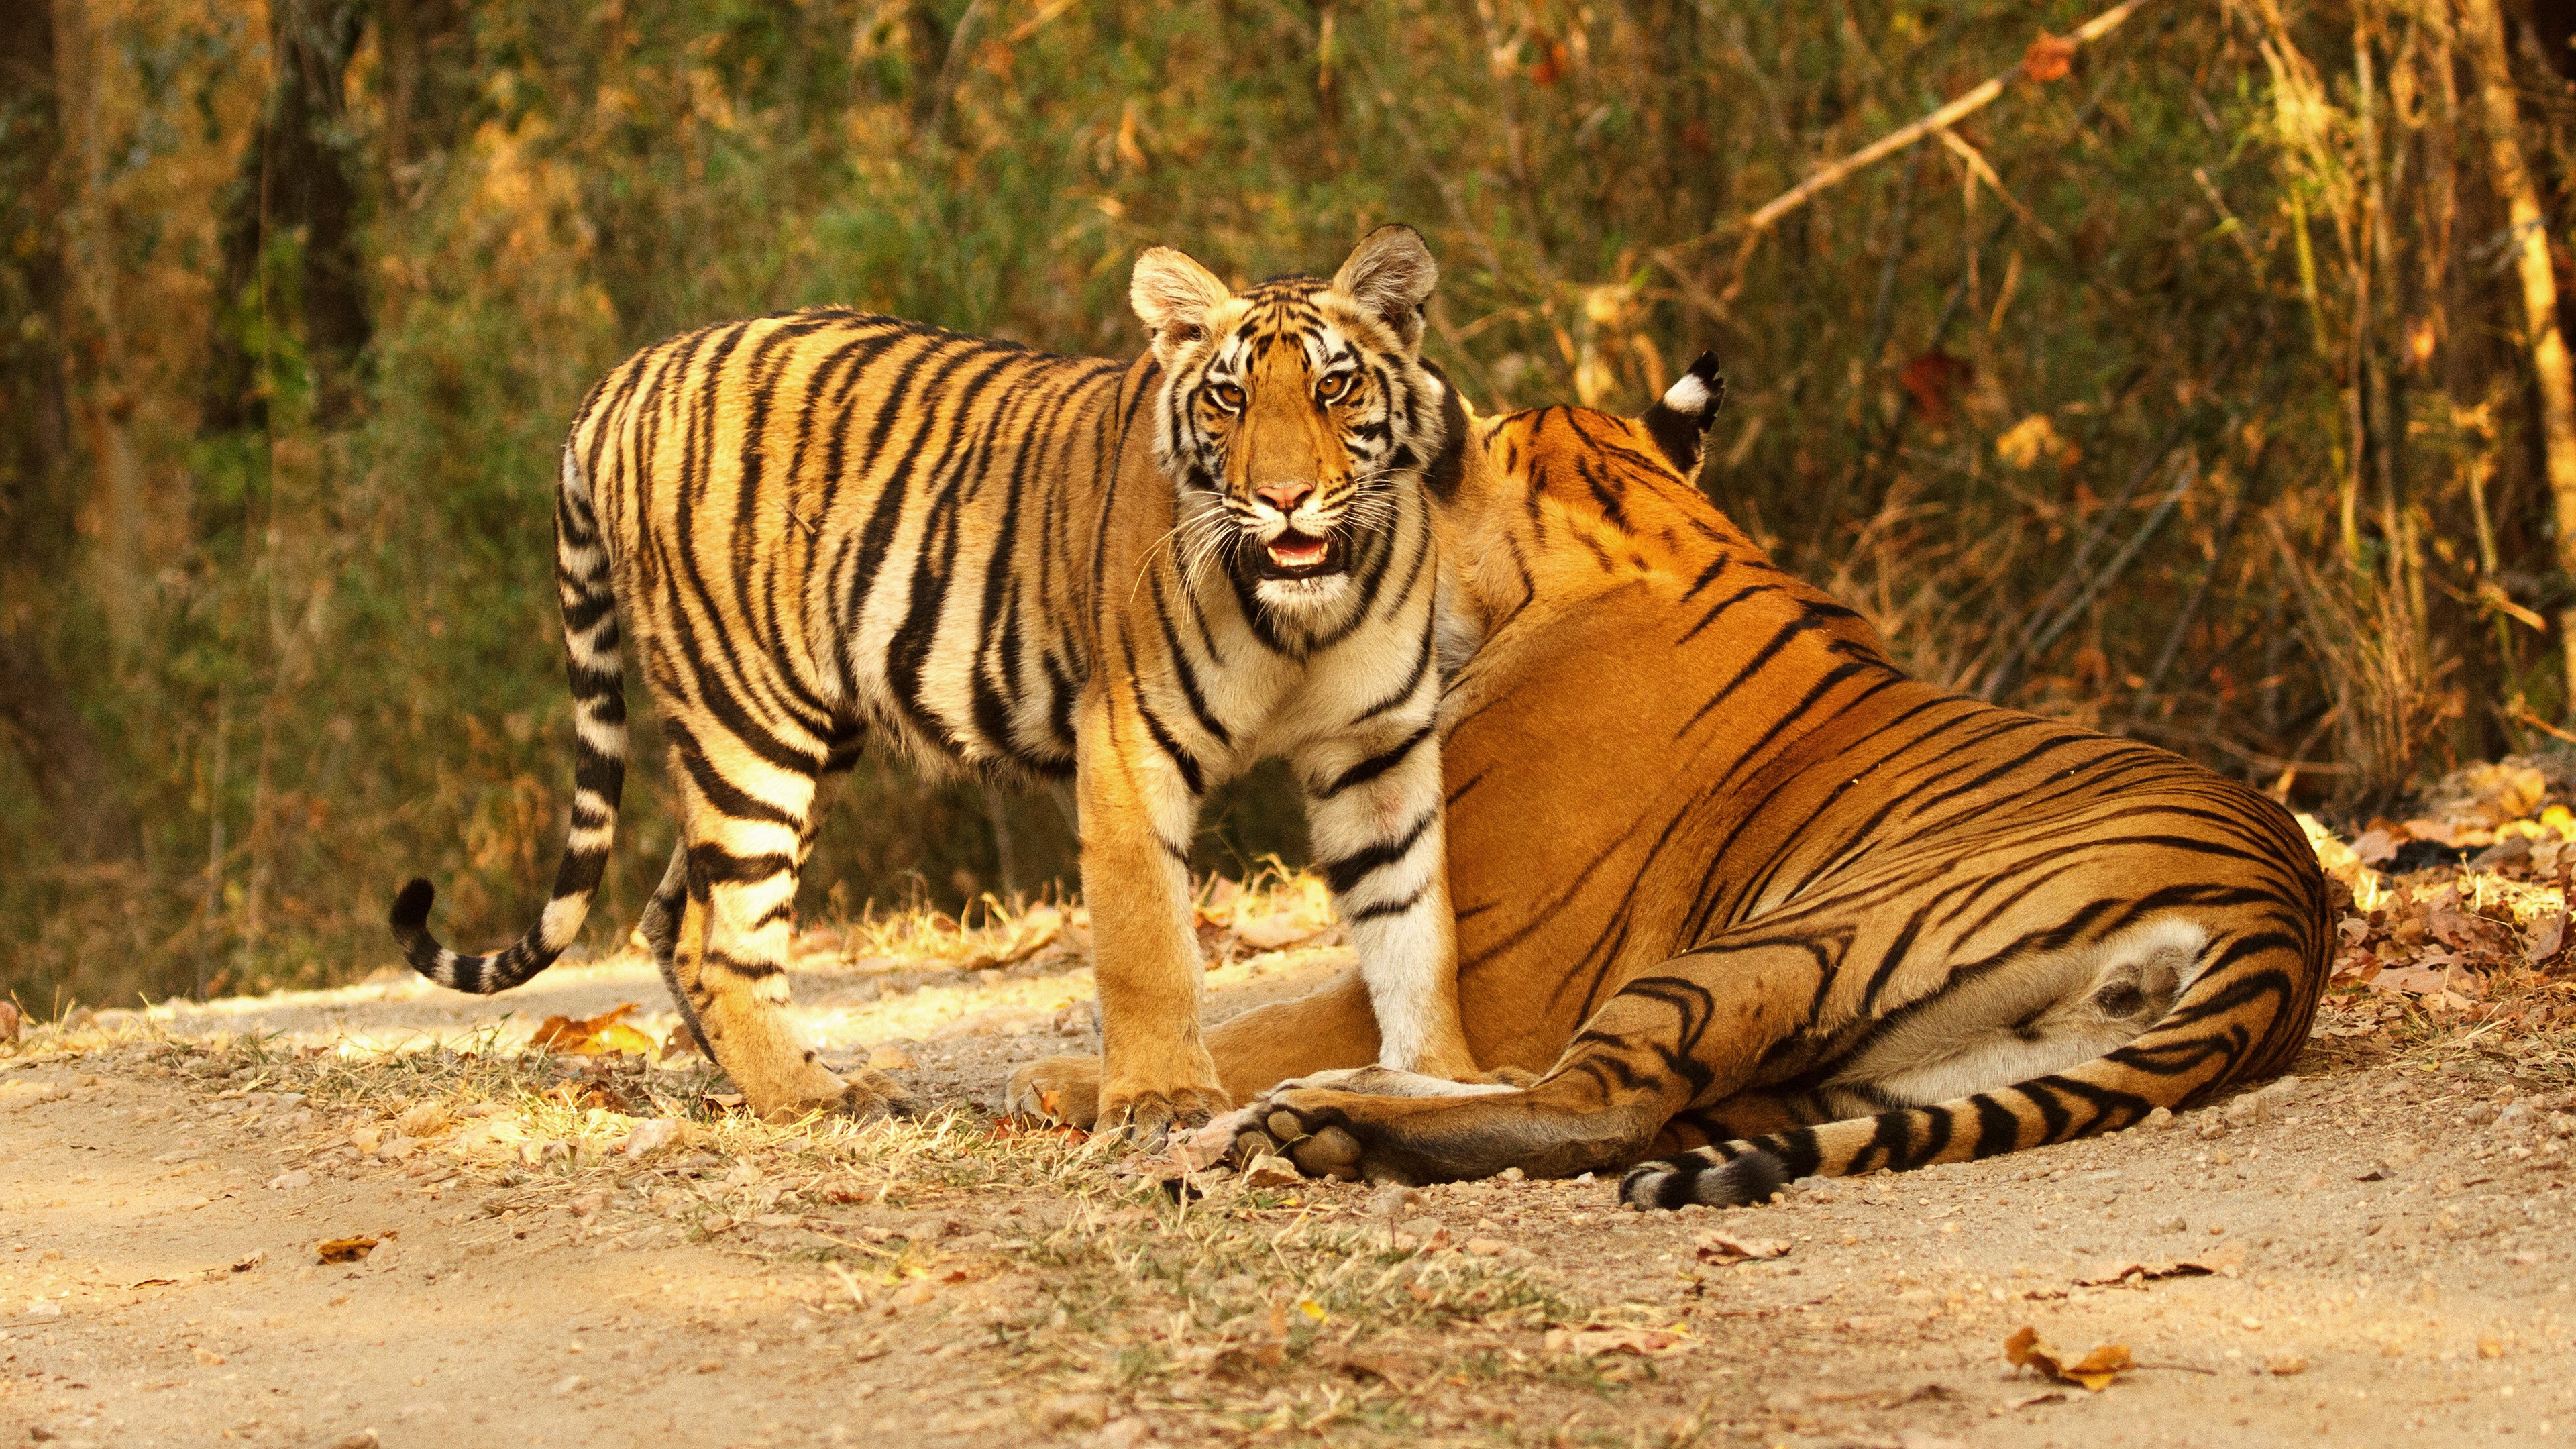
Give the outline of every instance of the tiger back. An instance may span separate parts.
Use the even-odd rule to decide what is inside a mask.
[[[625,765],[621,614],[668,739],[683,836],[643,921],[684,1018],[758,1112],[779,1117],[822,1107],[863,1114],[906,1105],[900,1087],[874,1072],[845,1081],[794,1040],[782,1013],[795,892],[829,786],[872,735],[929,768],[1075,780],[1110,1081],[1102,1113],[1152,1134],[1225,1105],[1198,1030],[1200,966],[1184,867],[1200,799],[1261,756],[1286,755],[1308,788],[1310,824],[1387,1022],[1388,1061],[1443,1074],[1473,1070],[1456,1022],[1451,918],[1444,885],[1433,647],[1440,582],[1426,496],[1466,443],[1462,411],[1418,353],[1436,266],[1411,229],[1389,226],[1365,239],[1331,281],[1286,278],[1237,294],[1181,253],[1155,247],[1139,258],[1130,294],[1153,346],[1134,362],[1065,358],[845,309],[817,309],[706,328],[639,352],[594,388],[570,430],[557,497],[557,560],[578,750],[570,833],[551,900],[521,941],[488,957],[448,952],[427,931],[431,886],[406,885],[391,920],[415,968],[459,990],[504,991],[541,971],[574,941],[608,858]]]

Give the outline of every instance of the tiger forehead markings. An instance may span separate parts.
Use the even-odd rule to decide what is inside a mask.
[[[460,990],[502,991],[544,970],[576,937],[607,861],[626,766],[621,620],[666,730],[683,834],[641,923],[686,1020],[758,1112],[902,1107],[901,1088],[873,1072],[844,1080],[794,1040],[782,1012],[795,889],[830,787],[872,733],[930,768],[1075,777],[1108,1063],[1103,1107],[1150,1135],[1225,1105],[1198,1026],[1200,969],[1184,864],[1202,796],[1264,755],[1285,755],[1308,790],[1310,827],[1385,1021],[1387,1061],[1447,1076],[1473,1072],[1456,1017],[1434,717],[1440,581],[1425,497],[1466,442],[1461,408],[1417,354],[1436,265],[1410,229],[1390,226],[1364,240],[1330,282],[1291,278],[1235,294],[1195,261],[1163,247],[1139,257],[1130,292],[1153,346],[1133,363],[1063,358],[850,310],[821,309],[712,327],[642,350],[596,386],[576,417],[559,474],[557,565],[579,750],[571,831],[552,899],[519,943],[486,957],[446,951],[428,932],[429,884],[406,885],[391,921],[414,967]]]

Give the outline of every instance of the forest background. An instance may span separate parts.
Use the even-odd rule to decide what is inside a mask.
[[[443,934],[468,947],[515,935],[544,894],[570,793],[569,717],[551,583],[551,455],[589,382],[635,347],[701,322],[834,301],[1062,350],[1132,355],[1127,267],[1141,245],[1175,243],[1235,279],[1329,268],[1372,224],[1411,221],[1444,264],[1429,351],[1487,409],[1572,399],[1634,409],[1702,346],[1718,350],[1733,385],[1700,483],[1785,562],[1865,609],[1914,670],[1989,698],[2154,740],[2311,805],[2363,812],[2444,764],[2564,738],[2576,520],[2576,424],[2556,318],[2576,326],[2576,62],[2565,6],[2510,0],[2148,0],[2078,47],[2093,0],[1205,0],[484,0],[39,0],[0,8],[0,981],[33,1009],[345,980],[391,960],[381,912],[406,874],[440,882]],[[807,877],[809,916],[904,902],[956,910],[1071,879],[1075,842],[1062,795],[920,781],[876,761],[841,798]],[[1303,848],[1290,786],[1263,771],[1212,810],[1199,865],[1231,870]],[[631,922],[673,838],[649,721],[600,915]],[[1955,117],[1859,167],[1833,163],[1947,105]]]

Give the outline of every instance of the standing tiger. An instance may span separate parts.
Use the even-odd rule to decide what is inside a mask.
[[[1454,1077],[1474,1072],[1457,1019],[1435,721],[1438,571],[1425,493],[1452,481],[1465,443],[1464,411],[1418,356],[1436,265],[1413,230],[1394,225],[1366,237],[1331,281],[1285,278],[1237,294],[1181,252],[1154,247],[1137,261],[1130,296],[1152,344],[1134,363],[1058,357],[849,310],[816,309],[704,329],[641,351],[593,388],[565,445],[556,509],[557,565],[579,752],[570,834],[551,900],[521,941],[490,957],[447,952],[425,930],[433,888],[411,881],[390,917],[413,967],[448,986],[488,994],[527,981],[574,941],[607,860],[626,760],[619,612],[667,730],[683,835],[643,922],[683,1016],[755,1111],[776,1117],[824,1107],[862,1115],[907,1105],[897,1085],[873,1072],[845,1082],[794,1041],[782,1013],[797,878],[821,813],[820,786],[850,768],[869,730],[928,766],[1075,779],[1106,1056],[1101,1112],[1151,1138],[1228,1105],[1199,1032],[1200,976],[1185,863],[1200,798],[1263,755],[1285,755],[1307,788],[1310,831],[1358,950],[1389,1066]]]
[[[1786,1179],[1974,1159],[2126,1126],[2284,1067],[2304,1041],[2329,967],[2329,894],[2300,830],[2270,799],[2161,750],[1993,706],[1905,676],[1857,614],[1780,570],[1687,481],[1721,387],[1706,356],[1641,420],[1561,407],[1479,421],[1460,487],[1434,511],[1442,549],[1484,642],[1450,685],[1443,715],[1463,1023],[1480,1062],[1545,1073],[1526,1088],[1457,1085],[1373,1069],[1366,998],[1350,980],[1222,1023],[1209,1038],[1228,1091],[1258,1101],[1209,1130],[1239,1151],[1279,1149],[1310,1173],[1420,1181],[1483,1177],[1514,1166],[1543,1176],[1636,1166],[1622,1191],[1641,1206],[1761,1201]],[[1025,1070],[1079,1105],[1097,1069],[1089,1059],[1061,1058]]]

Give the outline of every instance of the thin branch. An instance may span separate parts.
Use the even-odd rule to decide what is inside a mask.
[[[1785,216],[1861,169],[1906,149],[1928,135],[1943,133],[1999,98],[2015,75],[2023,73],[2030,60],[2027,56],[2010,70],[1983,82],[1928,115],[1826,165],[1732,226],[1723,226],[1670,250],[1677,253],[1738,227],[1744,233],[1733,268],[1733,278],[1720,301],[1730,301],[1740,290],[1748,262],[1762,238]],[[2078,28],[2061,42],[2060,57],[2110,34],[2150,0],[2124,0]]]

